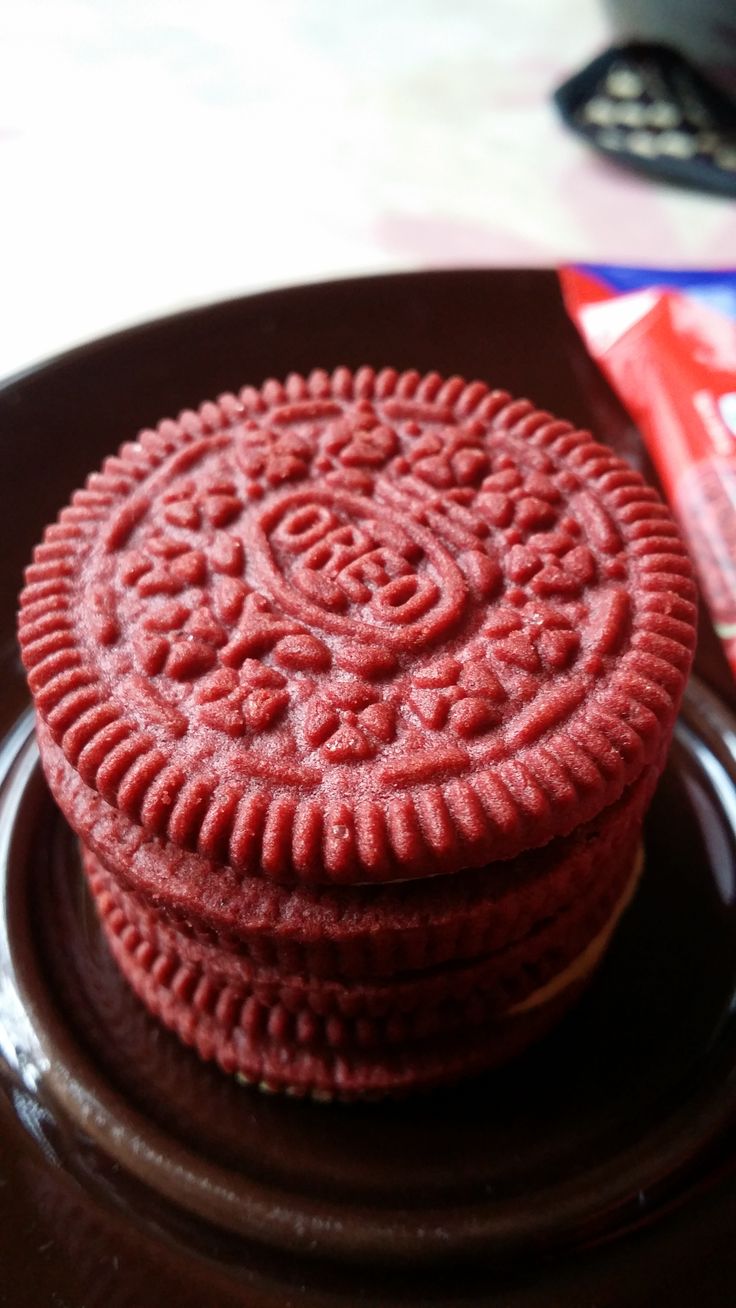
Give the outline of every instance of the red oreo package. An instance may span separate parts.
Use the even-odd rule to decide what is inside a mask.
[[[736,676],[736,270],[714,271],[661,270],[585,264],[564,267],[559,275],[565,304],[586,345],[639,427],[668,498],[681,522],[716,629],[721,638],[732,670]]]

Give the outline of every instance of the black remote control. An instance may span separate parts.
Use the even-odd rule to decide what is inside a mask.
[[[732,196],[736,194],[736,103],[711,85],[677,53],[662,46],[630,45],[610,49],[555,91],[555,101],[566,124],[610,158],[664,180]]]

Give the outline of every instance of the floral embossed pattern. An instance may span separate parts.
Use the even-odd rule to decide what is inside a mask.
[[[591,812],[613,799],[653,753],[681,692],[692,646],[692,585],[684,552],[666,509],[625,464],[569,425],[481,384],[408,373],[339,370],[243,390],[142,434],[88,482],[46,537],[29,572],[21,632],[37,706],[67,757],[87,782],[148,829],[194,847],[214,823],[231,863],[277,876],[379,879],[474,863],[548,838],[578,822],[581,793]],[[246,853],[236,834],[246,820],[259,834]]]

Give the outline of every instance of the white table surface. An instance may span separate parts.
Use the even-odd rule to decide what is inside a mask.
[[[570,259],[708,265],[736,262],[736,208],[728,200],[679,192],[638,178],[603,162],[561,126],[549,99],[551,89],[608,43],[603,15],[595,0],[165,0],[4,0],[0,22],[0,376],[110,329],[202,302],[275,285],[402,268],[472,265],[551,265]]]

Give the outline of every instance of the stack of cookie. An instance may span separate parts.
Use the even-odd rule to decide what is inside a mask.
[[[20,641],[36,708],[41,755],[51,789],[82,844],[85,871],[113,954],[145,1005],[203,1057],[268,1089],[339,1098],[376,1096],[439,1084],[504,1061],[550,1027],[588,982],[637,883],[642,820],[664,760],[695,644],[695,595],[687,556],[669,512],[640,476],[584,432],[482,384],[408,372],[339,369],[244,389],[144,432],[92,475],[38,545],[21,600]]]

